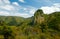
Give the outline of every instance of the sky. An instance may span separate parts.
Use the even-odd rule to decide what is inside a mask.
[[[42,9],[45,14],[51,14],[52,12],[56,12],[60,11],[60,0],[0,0],[0,16],[18,16],[26,18],[33,16],[36,10],[41,9]]]

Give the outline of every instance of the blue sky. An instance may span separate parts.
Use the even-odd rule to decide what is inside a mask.
[[[25,17],[25,18],[33,16],[35,11],[38,9],[42,9],[45,14],[49,14],[53,12],[60,11],[60,0],[0,0],[0,15],[3,16],[18,16]]]
[[[60,3],[60,0],[22,0],[25,2],[23,3],[18,1],[20,0],[9,0],[12,2],[18,2],[20,4],[18,5],[27,6],[32,6],[38,8],[42,7],[43,6],[50,6],[54,4],[55,3]]]

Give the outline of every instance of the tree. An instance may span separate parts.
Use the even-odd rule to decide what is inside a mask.
[[[2,34],[4,37],[4,39],[9,39],[10,36],[12,36],[12,30],[8,27],[7,26],[3,26],[2,33]]]

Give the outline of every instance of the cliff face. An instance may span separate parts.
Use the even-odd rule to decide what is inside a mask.
[[[40,9],[36,11],[34,15],[34,24],[40,24],[44,22],[44,18],[43,14],[44,16],[42,9],[41,11]]]

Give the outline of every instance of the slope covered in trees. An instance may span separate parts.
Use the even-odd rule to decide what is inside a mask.
[[[60,12],[55,12],[51,14],[44,14],[42,10],[38,9],[35,13],[34,16],[33,16],[29,18],[16,17],[12,16],[0,16],[0,38],[3,39],[60,39]],[[7,33],[9,34],[6,34]]]

